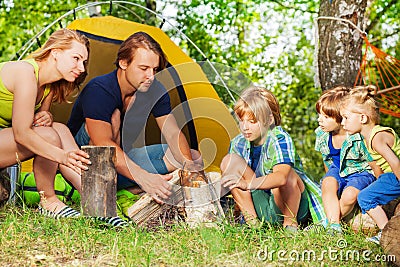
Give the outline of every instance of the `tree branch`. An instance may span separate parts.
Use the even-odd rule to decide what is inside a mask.
[[[281,0],[271,0],[269,1],[277,4],[282,7],[286,9],[292,9],[297,11],[313,13],[315,14],[319,12],[316,11],[306,10],[299,8],[294,5],[284,5]],[[310,2],[306,1],[308,2],[304,2],[304,4],[308,4]]]
[[[377,23],[378,23],[380,18],[385,14],[387,10],[398,2],[398,0],[391,0],[381,11],[377,13],[375,17],[371,20],[371,22],[367,27],[365,31],[366,32],[368,33],[370,30],[374,28]]]
[[[369,40],[371,44],[372,43],[377,42],[379,41],[395,35],[398,35],[400,32],[400,28],[399,28],[392,33],[381,36],[377,36],[376,38]]]

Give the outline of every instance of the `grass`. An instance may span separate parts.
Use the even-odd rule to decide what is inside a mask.
[[[288,233],[277,227],[267,226],[261,229],[254,229],[225,221],[215,228],[200,227],[192,229],[179,222],[171,227],[161,227],[154,229],[145,229],[132,226],[124,229],[110,228],[100,223],[85,218],[56,220],[39,215],[33,208],[6,205],[0,208],[0,261],[3,266],[287,266],[386,266],[386,262],[374,260],[385,256],[380,246],[367,242],[364,234],[346,230],[343,236],[331,236],[324,233],[308,232]]]

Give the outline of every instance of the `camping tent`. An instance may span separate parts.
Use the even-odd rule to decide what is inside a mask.
[[[218,171],[223,156],[227,153],[230,139],[234,137],[238,132],[237,124],[224,104],[220,99],[201,68],[176,45],[161,29],[147,25],[141,24],[110,16],[98,17],[76,19],[66,27],[76,30],[84,34],[89,38],[91,47],[88,70],[88,75],[85,82],[96,76],[107,73],[116,68],[114,64],[117,50],[122,41],[135,32],[143,30],[159,42],[168,59],[169,66],[166,71],[161,72],[157,78],[165,86],[169,93],[174,115],[188,140],[191,148],[199,149],[203,156],[207,171]],[[143,138],[146,144],[158,143],[162,142],[160,132],[157,127],[154,118],[150,117],[146,126]],[[56,121],[66,122],[73,104],[62,104],[51,107]],[[130,131],[126,126],[123,130],[123,136]],[[132,144],[123,144],[128,150]]]

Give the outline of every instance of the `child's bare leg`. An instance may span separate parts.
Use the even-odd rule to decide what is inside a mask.
[[[295,171],[292,168],[291,170],[286,184],[278,188],[273,189],[274,198],[275,202],[281,211],[284,217],[283,223],[283,227],[290,225],[297,226],[298,224],[297,219],[297,215],[300,203],[302,190],[304,192],[304,185],[299,177]]]
[[[379,228],[380,229],[382,230],[385,226],[387,224],[388,220],[387,216],[385,212],[381,206],[378,206],[374,208],[367,211],[368,215],[373,219]]]
[[[341,217],[343,217],[350,213],[354,207],[357,201],[357,197],[360,190],[359,190],[354,187],[350,186],[344,189],[339,202],[340,203],[340,207]]]
[[[242,158],[235,154],[228,154],[222,159],[221,165],[222,177],[234,175],[233,176],[239,179],[245,179],[248,184],[255,176],[254,172],[251,169],[247,164]],[[245,191],[237,188],[231,189],[231,193],[235,201],[238,205],[247,223],[251,223],[256,221],[257,215],[254,206],[250,191]]]
[[[328,219],[330,223],[339,223],[340,219],[340,207],[339,200],[337,196],[338,187],[338,183],[336,179],[333,177],[328,176],[323,179],[322,184],[322,199],[325,212]]]

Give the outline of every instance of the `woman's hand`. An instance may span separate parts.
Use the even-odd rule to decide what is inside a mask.
[[[39,126],[43,126],[48,127],[52,126],[53,121],[53,117],[51,113],[48,111],[38,111],[34,116],[33,126],[37,127]]]
[[[91,163],[89,159],[89,155],[85,152],[81,150],[74,150],[76,151],[72,151],[66,152],[66,158],[64,162],[62,164],[70,168],[76,172],[80,175],[82,170],[88,170],[88,167],[85,165],[90,165]]]
[[[221,181],[222,186],[229,188],[231,190],[234,188],[238,188],[242,190],[249,190],[249,186],[247,182],[241,177],[238,177],[234,175],[226,175],[228,176],[224,176]]]

